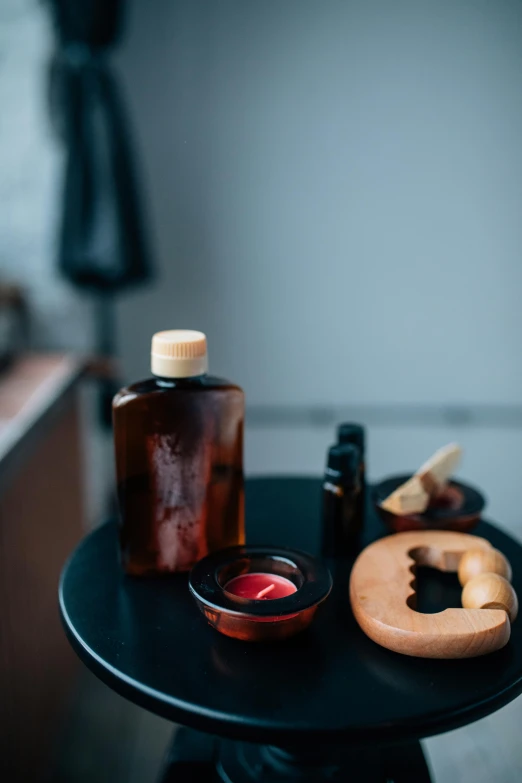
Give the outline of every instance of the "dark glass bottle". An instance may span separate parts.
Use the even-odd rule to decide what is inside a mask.
[[[323,485],[323,508],[321,553],[326,557],[344,557],[353,553],[363,525],[364,502],[360,471],[360,454],[358,448],[351,444],[332,446],[329,450]]]
[[[122,560],[126,573],[137,575],[152,573],[187,571],[202,557],[214,550],[244,543],[243,443],[244,395],[241,388],[224,380],[207,375],[206,339],[202,333],[174,331],[155,334],[153,340],[152,367],[155,377],[122,389],[113,401],[113,416]]]
[[[364,486],[365,480],[365,430],[363,426],[359,424],[349,422],[339,425],[337,433],[338,437],[338,444],[343,445],[355,445],[359,451],[360,457],[360,467],[361,481]]]

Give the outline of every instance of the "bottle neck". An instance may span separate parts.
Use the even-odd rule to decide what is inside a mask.
[[[207,373],[205,373],[200,375],[177,378],[153,375],[157,385],[163,388],[177,388],[190,387],[196,385],[202,385],[207,377]]]

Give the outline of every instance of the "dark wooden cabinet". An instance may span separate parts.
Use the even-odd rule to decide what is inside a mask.
[[[76,663],[61,628],[57,605],[57,588],[60,571],[68,554],[81,536],[84,522],[82,451],[78,388],[81,366],[71,358],[33,356],[19,360],[0,376],[0,779],[13,782],[45,779],[67,712],[68,703],[74,690]]]

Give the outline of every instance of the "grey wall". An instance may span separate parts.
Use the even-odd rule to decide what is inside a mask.
[[[210,332],[214,365],[244,382],[252,402],[377,401],[518,401],[522,391],[522,365],[518,349],[522,310],[518,307],[522,284],[522,141],[522,5],[517,2],[365,2],[290,0],[207,2],[143,0],[134,3],[124,67],[147,169],[164,284],[142,303],[152,306],[133,322],[134,305],[123,310],[124,322],[145,348],[149,331],[166,323],[199,324]],[[130,369],[139,369],[139,359],[128,356]]]
[[[175,326],[201,327],[209,333],[212,368],[243,383],[251,405],[336,406],[401,403],[517,404],[521,400],[522,266],[522,4],[515,2],[441,1],[251,0],[133,0],[128,35],[120,61],[145,167],[162,280],[158,285],[123,302],[120,319],[126,368],[132,378],[146,373],[149,336],[156,329]],[[370,429],[372,474],[412,466],[445,440],[458,437],[469,450],[463,473],[490,487],[494,508],[515,523],[520,499],[517,464],[522,444],[520,429],[461,427],[393,427],[393,420]],[[332,427],[300,428],[253,428],[247,439],[247,463],[251,470],[320,470]]]
[[[128,35],[119,59],[142,159],[160,274],[157,285],[123,298],[118,315],[127,377],[146,375],[150,333],[170,325],[199,326],[209,333],[213,369],[243,382],[251,407],[286,405],[303,422],[311,405],[324,411],[308,426],[272,421],[261,428],[253,417],[247,433],[246,462],[249,472],[320,472],[333,428],[331,420],[361,404],[369,427],[371,476],[414,467],[441,443],[458,438],[467,450],[462,475],[488,489],[491,514],[522,535],[520,464],[522,429],[505,406],[521,402],[520,322],[522,201],[522,5],[517,2],[313,2],[309,0],[211,2],[207,0],[136,0],[130,3]],[[89,302],[69,289],[53,271],[60,155],[47,121],[44,99],[45,67],[51,43],[45,8],[29,0],[0,2],[0,270],[3,277],[23,282],[29,292],[35,322],[34,345],[89,350],[92,334]],[[481,403],[495,406],[487,424],[445,415],[439,407],[457,403],[469,414]],[[105,456],[92,455],[92,475],[103,481]],[[416,413],[419,403],[436,412],[425,420]],[[400,420],[388,407],[403,404]]]
[[[58,348],[89,350],[91,341],[91,307],[89,302],[77,294],[60,279],[55,269],[55,245],[58,199],[61,183],[61,153],[48,121],[46,102],[46,74],[52,39],[47,7],[32,0],[0,0],[0,279],[21,284],[29,298],[32,317],[32,345],[41,349]]]

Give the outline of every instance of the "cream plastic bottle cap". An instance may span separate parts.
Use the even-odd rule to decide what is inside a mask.
[[[206,373],[208,368],[207,341],[204,333],[190,330],[169,330],[153,334],[151,353],[151,369],[153,374],[160,377],[177,378],[193,377]]]

